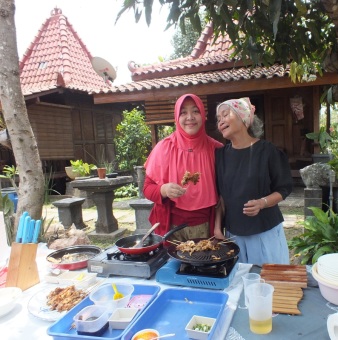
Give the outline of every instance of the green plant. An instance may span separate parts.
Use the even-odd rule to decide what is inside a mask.
[[[9,179],[12,185],[15,189],[17,192],[18,190],[18,188],[15,181],[15,176],[18,175],[18,171],[16,167],[14,165],[10,166],[9,165],[5,165],[3,168],[3,175],[0,175],[0,178],[4,178]]]
[[[86,176],[90,174],[91,170],[95,170],[97,168],[95,165],[83,162],[83,160],[70,160],[71,166],[72,166],[72,170],[78,174],[79,174],[79,178],[80,177]]]
[[[338,215],[330,209],[325,212],[322,209],[314,207],[308,208],[313,212],[314,216],[309,216],[303,221],[298,222],[304,227],[304,233],[291,239],[288,243],[289,249],[295,252],[296,256],[301,256],[301,264],[314,264],[321,255],[338,252]]]
[[[132,183],[128,185],[126,185],[116,189],[114,192],[114,196],[117,198],[129,198],[134,197],[138,195],[138,188]]]
[[[53,222],[54,218],[48,221],[47,218],[47,214],[46,212],[46,216],[42,218],[41,219],[41,226],[39,235],[38,240],[40,242],[46,242],[48,241],[46,237],[48,231]]]
[[[115,161],[111,162],[107,161],[103,161],[102,163],[102,167],[106,168],[106,173],[109,174],[113,173],[115,171],[116,165],[115,167],[116,162]]]
[[[338,177],[338,158],[336,157],[334,157],[334,158],[327,162],[327,163],[335,173],[335,178],[337,181]]]
[[[46,173],[45,175],[44,180],[44,204],[48,204],[50,203],[50,199],[49,197],[50,193],[54,192],[55,193],[59,195],[61,195],[60,192],[57,191],[52,188],[54,187],[50,187],[51,180],[52,178],[52,173],[53,175],[52,168],[47,175]]]
[[[116,126],[116,136],[114,140],[116,151],[116,160],[119,165],[119,170],[131,170],[134,166],[143,165],[151,147],[151,133],[149,128],[145,122],[144,113],[134,108],[131,112],[125,111],[123,113],[123,119],[121,123]]]
[[[6,228],[7,243],[10,247],[15,238],[14,231],[14,203],[9,198],[7,194],[3,196],[1,194],[0,197],[0,210],[3,211],[4,217],[5,228]]]
[[[332,142],[332,138],[328,132],[326,130],[324,126],[322,126],[318,132],[314,132],[308,133],[306,134],[306,138],[316,141],[318,144],[320,149],[320,153],[328,153],[328,149],[330,148],[330,143]]]

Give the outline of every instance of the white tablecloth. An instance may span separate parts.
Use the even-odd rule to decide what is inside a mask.
[[[12,311],[8,314],[0,318],[0,338],[7,340],[51,340],[52,338],[47,333],[47,329],[52,323],[37,318],[29,313],[27,307],[29,301],[32,296],[43,289],[56,286],[55,284],[47,283],[44,278],[49,271],[48,264],[45,257],[51,252],[44,244],[39,244],[37,255],[37,263],[39,271],[40,283],[24,291],[20,300]],[[241,276],[250,270],[251,265],[245,264],[239,264],[238,270],[235,275],[229,287],[224,290],[229,296],[222,322],[224,326],[222,328],[222,334],[217,335],[217,339],[226,339],[226,334],[237,306],[238,301],[242,291],[243,287]],[[106,279],[105,283],[120,281],[141,284],[153,284],[159,286],[162,290],[173,286],[166,285],[158,282],[153,278],[148,280],[140,278],[130,277],[122,277],[117,276]],[[186,286],[184,289],[195,289]],[[103,280],[103,278],[98,278],[98,280]]]

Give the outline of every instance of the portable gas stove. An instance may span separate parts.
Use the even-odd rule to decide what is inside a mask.
[[[88,267],[87,265],[88,272],[97,273],[98,276],[107,277],[112,275],[145,278],[149,278],[165,263],[166,263],[169,257],[166,249],[160,247],[153,251],[137,255],[122,253],[115,245],[94,257],[88,260]]]
[[[198,267],[188,264],[183,263],[177,260],[173,259],[169,261],[157,271],[155,277],[157,282],[173,285],[196,287],[196,288],[219,289],[227,288],[235,275],[238,268],[238,257],[234,257],[234,258],[221,265],[211,266],[204,266]]]

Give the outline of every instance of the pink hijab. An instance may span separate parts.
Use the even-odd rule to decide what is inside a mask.
[[[187,94],[180,97],[175,104],[175,115],[176,131],[169,136],[158,143],[149,156],[145,164],[146,174],[159,185],[171,182],[180,184],[185,171],[196,172],[201,173],[199,182],[195,185],[189,184],[186,194],[179,198],[174,200],[178,208],[191,211],[209,207],[215,205],[218,199],[215,182],[215,158],[214,154],[215,149],[223,146],[223,144],[215,140],[207,135],[205,129],[206,115],[203,103],[200,98],[193,94]],[[203,123],[201,129],[194,135],[187,134],[181,127],[179,123],[179,117],[182,104],[187,97],[193,99],[201,114]]]

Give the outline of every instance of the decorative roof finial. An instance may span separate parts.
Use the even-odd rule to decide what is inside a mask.
[[[55,7],[51,12],[51,16],[53,16],[62,14],[62,10],[59,8]]]

